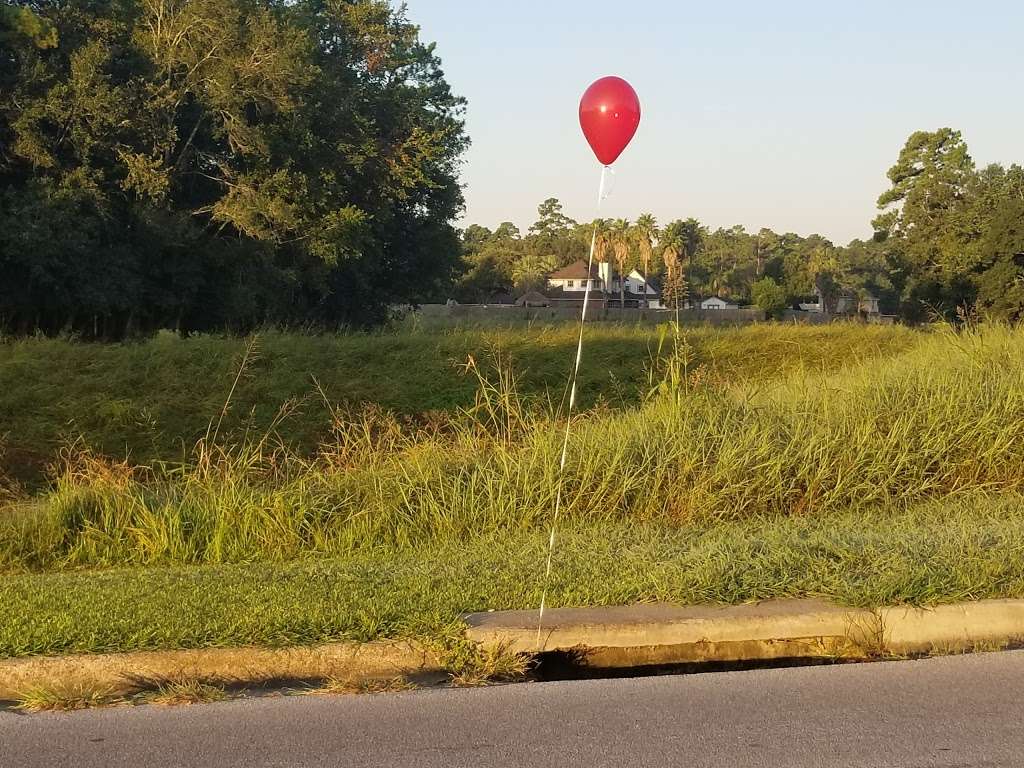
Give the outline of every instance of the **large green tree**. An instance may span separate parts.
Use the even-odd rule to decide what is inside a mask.
[[[387,305],[435,297],[456,273],[460,248],[451,222],[463,208],[457,173],[464,148],[463,101],[451,93],[432,46],[423,44],[403,8],[378,0],[124,0],[118,3],[69,0],[31,3],[32,11],[56,32],[56,47],[28,38],[0,63],[0,133],[5,147],[0,155],[4,232],[0,244],[0,269],[4,277],[0,320],[10,329],[55,331],[65,328],[104,335],[169,325],[181,328],[244,327],[264,321],[364,325],[383,319]],[[51,244],[29,251],[30,242]]]
[[[985,312],[997,318],[1016,322],[1024,319],[1024,195],[1014,194],[998,202],[986,227],[980,248],[979,268],[976,280],[979,307]]]
[[[787,305],[785,290],[770,277],[764,277],[754,283],[751,290],[753,304],[766,313],[768,318],[780,318]]]
[[[960,133],[947,127],[931,132],[920,131],[911,135],[888,174],[892,186],[879,197],[878,206],[881,212],[873,224],[880,240],[893,239],[892,250],[905,275],[902,298],[908,317],[921,318],[929,311],[949,314],[957,307],[972,300],[969,281],[964,278],[975,258],[977,233],[971,225],[969,211],[970,189],[976,178],[974,162]]]

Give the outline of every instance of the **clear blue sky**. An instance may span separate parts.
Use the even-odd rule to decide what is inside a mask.
[[[768,2],[642,0],[625,4],[603,0],[408,0],[409,17],[421,26],[423,39],[435,41],[453,90],[469,99],[468,129],[473,142],[463,174],[468,202],[465,223],[530,225],[541,199],[558,196],[569,215],[584,221],[594,217],[598,167],[580,133],[576,111],[582,90],[600,75],[617,74],[631,81],[641,96],[645,116],[636,139],[618,163],[614,194],[605,204],[603,216],[632,218],[648,210],[661,221],[692,216],[713,227],[732,225],[826,235],[839,243],[869,235],[875,200],[886,185],[885,173],[911,131],[949,126],[962,130],[977,164],[1024,162],[1024,3],[1016,1],[880,0],[780,0]]]

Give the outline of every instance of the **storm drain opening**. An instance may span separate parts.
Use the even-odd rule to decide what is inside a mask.
[[[536,682],[548,682],[595,679],[613,679],[734,672],[782,668],[828,666],[875,661],[866,656],[783,656],[771,658],[754,658],[730,660],[670,661],[655,661],[643,658],[643,653],[631,659],[631,654],[621,652],[628,649],[612,649],[615,653],[607,654],[608,649],[578,649],[545,651],[534,655],[528,673],[529,679]]]

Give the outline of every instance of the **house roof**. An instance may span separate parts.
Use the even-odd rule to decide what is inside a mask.
[[[575,279],[587,279],[588,276],[587,263],[582,260],[581,259],[548,275],[548,279],[558,280]],[[598,266],[595,264],[591,266],[589,274],[591,279],[599,279]]]
[[[703,303],[714,300],[720,301],[724,303],[730,304],[739,305],[739,301],[728,298],[721,297],[717,296],[709,296],[711,297],[706,297],[700,300],[700,303]]]
[[[536,291],[529,291],[514,302],[518,306],[546,306],[549,300],[548,297],[543,294]]]

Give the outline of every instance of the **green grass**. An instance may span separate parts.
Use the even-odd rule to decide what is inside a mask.
[[[582,414],[573,434],[562,505],[567,519],[583,525],[611,525],[625,520],[667,523],[802,514],[822,516],[881,507],[898,510],[917,502],[972,490],[1015,492],[1024,490],[1024,333],[994,327],[983,332],[934,334],[898,357],[861,362],[836,373],[798,371],[783,377],[724,386],[688,376],[641,406],[617,412],[598,410]],[[310,555],[341,556],[380,547],[413,549],[498,532],[530,532],[546,526],[553,507],[562,427],[550,414],[523,409],[510,381],[502,387],[483,386],[476,410],[439,426],[413,428],[378,412],[337,416],[334,438],[309,460],[262,443],[201,451],[185,466],[143,471],[84,455],[72,457],[51,490],[31,511],[0,518],[0,567],[45,569],[288,560]]]
[[[303,345],[314,348],[393,337],[264,336],[255,364],[245,365],[223,429],[204,439],[236,372],[241,342],[198,338],[197,345],[230,345],[237,363],[218,372],[219,403],[210,390],[201,434],[178,461],[141,466],[78,447],[65,453],[46,489],[0,502],[0,656],[416,637],[451,638],[464,611],[537,607],[564,422],[518,355],[567,354],[573,336],[563,328],[501,337],[523,347],[496,375],[481,364],[449,380],[472,390],[443,417],[410,420],[379,407],[322,406],[249,427],[237,416],[285,394],[262,379],[299,383]],[[680,346],[641,330],[609,327],[591,335],[592,361],[632,375],[632,393],[613,404],[600,385],[573,427],[551,596],[553,605],[598,605],[650,601],[736,603],[776,597],[822,596],[858,606],[1024,596],[1024,329],[1001,327],[920,333],[849,326],[812,328],[764,327],[694,333]],[[168,345],[198,364],[191,342],[163,338],[137,348],[56,346],[57,353],[126,359]],[[651,367],[609,363],[619,343]],[[422,343],[486,344],[478,338],[433,336]],[[132,396],[170,402],[154,383]],[[374,402],[385,405],[395,382],[381,381]],[[319,438],[292,439],[316,422]],[[550,375],[550,387],[565,381],[562,368]]]
[[[112,345],[84,344],[63,340],[33,339],[0,343],[0,489],[3,476],[36,484],[62,444],[78,438],[105,455],[141,462],[182,460],[220,412],[246,344],[244,339],[208,336],[185,339],[163,333],[149,341]],[[471,354],[484,364],[498,352],[516,368],[523,397],[560,400],[576,342],[574,326],[566,325],[484,331],[317,335],[271,332],[259,334],[255,358],[239,384],[223,426],[223,437],[237,439],[247,431],[260,435],[271,426],[284,404],[294,405],[292,415],[277,427],[279,435],[292,447],[309,453],[328,434],[329,414],[314,382],[319,382],[331,404],[373,403],[396,413],[419,416],[436,411],[448,412],[473,404],[477,382],[459,372]],[[689,334],[696,359],[725,379],[762,378],[801,366],[833,370],[858,358],[893,355],[914,345],[920,335],[901,328],[757,326],[740,329],[692,329]],[[660,329],[599,324],[589,328],[580,391],[584,407],[602,401],[618,407],[634,404],[648,386],[647,370],[657,352]]]
[[[450,636],[461,612],[481,610],[535,608],[539,603],[546,535],[536,531],[485,535],[462,543],[435,544],[408,551],[378,550],[340,558],[234,565],[153,568],[7,575],[0,583],[0,656],[249,645],[278,646],[340,640]],[[625,522],[564,529],[556,549],[551,605],[599,605],[651,601],[734,603],[778,597],[820,596],[859,606],[1024,596],[1024,497],[969,495],[915,506],[901,513],[885,511],[671,526]]]

